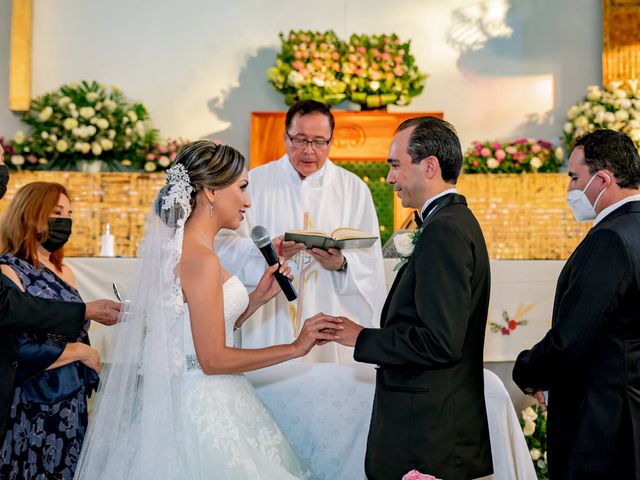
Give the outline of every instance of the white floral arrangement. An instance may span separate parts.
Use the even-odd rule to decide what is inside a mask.
[[[538,405],[534,405],[526,408],[521,413],[521,418],[520,422],[527,445],[531,457],[539,480],[548,480],[547,445],[547,411],[542,412]]]
[[[29,109],[21,118],[30,128],[28,135],[18,131],[12,143],[16,151],[9,161],[12,166],[62,170],[74,169],[80,160],[102,160],[113,170],[134,163],[145,148],[154,142],[158,132],[150,127],[148,111],[143,104],[129,102],[123,95],[119,87],[84,81],[79,84],[74,82],[32,100]]]
[[[603,88],[596,85],[588,86],[586,95],[582,101],[572,106],[567,113],[567,120],[563,128],[563,140],[568,152],[572,148],[575,138],[585,133],[604,128],[626,133],[640,151],[640,93],[637,80],[611,82]]]

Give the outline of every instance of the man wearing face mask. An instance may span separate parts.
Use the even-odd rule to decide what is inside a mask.
[[[542,391],[548,391],[548,461],[550,478],[563,480],[605,478],[640,479],[640,328],[638,312],[640,288],[640,157],[631,139],[623,133],[607,130],[598,130],[578,138],[569,160],[569,187],[567,201],[578,221],[594,220],[594,226],[570,257],[560,275],[556,291],[551,329],[539,343],[519,355],[513,369],[513,379],[524,392],[534,395],[542,407],[546,407]]]
[[[7,286],[0,275],[0,434],[4,431],[5,421],[11,401],[10,396],[14,389],[15,375],[18,366],[14,334],[21,332],[62,335],[70,339],[77,338],[83,326],[85,319],[91,319],[106,325],[113,325],[116,321],[121,307],[119,303],[108,300],[98,300],[86,303],[61,302],[34,297]],[[7,167],[3,160],[3,150],[0,144],[0,199],[6,192],[9,176]]]

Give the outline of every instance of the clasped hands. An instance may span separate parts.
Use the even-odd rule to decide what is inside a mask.
[[[347,318],[342,316],[337,317],[322,313],[318,313],[312,317],[306,319],[298,336],[293,342],[300,350],[301,356],[307,354],[315,345],[323,345],[332,341],[339,343],[346,346],[354,347],[358,335],[363,327]]]
[[[308,253],[312,255],[324,269],[331,271],[337,271],[341,269],[344,262],[344,258],[340,250],[333,248],[326,250],[316,248],[308,249]],[[287,261],[302,251],[306,250],[306,244],[293,241],[285,241],[283,235],[273,238],[272,242],[274,249]]]

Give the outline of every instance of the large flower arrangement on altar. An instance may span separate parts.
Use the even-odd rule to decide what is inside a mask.
[[[276,58],[276,65],[267,70],[267,76],[269,80],[277,90],[284,94],[288,106],[299,100],[313,99],[330,105],[339,103],[346,99],[345,91],[347,86],[341,79],[340,64],[342,43],[333,32],[291,31],[287,37],[280,33],[282,49]]]
[[[424,88],[426,75],[420,72],[415,62],[415,58],[409,53],[410,42],[403,42],[396,34],[386,35],[354,35],[350,39],[345,56],[342,61],[343,80],[347,85],[350,100],[367,108],[378,108],[390,104],[407,105],[411,102],[411,98],[420,94]]]
[[[611,82],[602,89],[598,86],[588,86],[586,95],[583,100],[570,108],[567,113],[567,121],[564,126],[563,141],[568,150],[572,148],[575,138],[584,133],[590,132],[596,129],[605,128],[627,133],[640,151],[640,92],[638,88],[638,80],[630,80],[625,82],[621,81]]]
[[[469,173],[513,173],[536,172],[558,172],[563,163],[564,153],[560,147],[554,149],[552,144],[543,140],[521,138],[509,142],[501,143],[496,141],[474,142],[466,151],[464,157],[464,172]]]
[[[128,101],[118,87],[83,81],[64,85],[56,90],[45,94],[32,100],[29,109],[21,118],[30,128],[27,136],[18,131],[12,143],[15,150],[8,163],[14,168],[77,169],[83,161],[100,160],[113,170],[119,170],[121,166],[134,163],[155,140],[157,132],[149,126],[149,115],[145,105]]]
[[[282,48],[276,59],[276,65],[267,70],[267,76],[271,84],[285,96],[285,102],[289,105],[299,100],[312,99],[331,105],[348,99],[367,108],[378,108],[391,104],[408,105],[412,97],[421,93],[427,76],[420,72],[410,51],[410,42],[403,42],[396,34],[384,35],[352,35],[348,43],[339,40],[334,32],[291,31],[287,37],[280,32]]]
[[[533,461],[537,476],[539,480],[548,480],[547,447],[547,412],[542,412],[538,404],[527,408],[521,412],[521,417],[520,422],[525,438],[530,455]]]

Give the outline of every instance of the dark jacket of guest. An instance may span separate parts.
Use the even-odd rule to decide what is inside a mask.
[[[78,337],[83,327],[85,314],[85,305],[81,303],[62,302],[38,298],[19,291],[6,285],[3,280],[0,289],[0,432],[4,431],[8,409],[11,404],[11,396],[14,390],[16,369],[18,368],[15,333],[28,332],[42,335],[51,334],[60,335],[72,341]]]
[[[490,290],[490,270],[486,245],[478,223],[461,195],[449,194],[437,199],[435,209],[423,225],[411,259],[398,273],[382,311],[380,329],[365,329],[359,334],[355,347],[354,357],[357,361],[378,364],[376,389],[365,463],[367,477],[371,480],[397,480],[413,469],[448,480],[466,480],[491,474],[493,469],[484,395],[483,364],[483,349]]]
[[[548,461],[550,478],[561,480],[584,480],[600,478],[640,480],[640,206],[640,202],[634,201],[622,205],[608,215],[593,228],[570,257],[560,275],[556,291],[551,329],[538,344],[518,356],[513,373],[514,380],[524,391],[549,390],[548,405]]]

